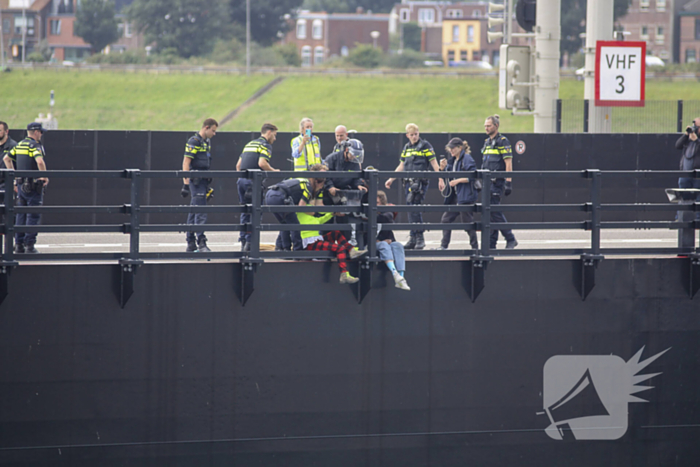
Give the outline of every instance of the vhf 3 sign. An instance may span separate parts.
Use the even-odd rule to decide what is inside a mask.
[[[645,68],[646,42],[641,42],[598,41],[596,45],[595,94],[595,106],[644,106],[645,94]]]

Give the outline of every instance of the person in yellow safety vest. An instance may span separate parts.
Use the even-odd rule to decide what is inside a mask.
[[[358,282],[359,279],[350,275],[347,268],[347,258],[354,259],[358,258],[366,254],[368,250],[358,250],[348,243],[341,231],[329,231],[322,233],[318,230],[303,230],[301,233],[301,238],[304,249],[308,251],[331,251],[337,259],[340,271],[340,277],[339,282],[342,284],[350,284]],[[333,217],[333,213],[313,213],[300,212],[296,213],[300,224],[313,225],[321,225],[326,223]],[[325,179],[323,178],[312,178],[308,180],[313,186],[314,191],[321,189]],[[318,169],[318,165],[313,168]]]
[[[320,143],[319,139],[313,133],[313,121],[309,118],[303,118],[300,123],[300,135],[296,137],[291,141],[292,155],[294,162],[294,171],[308,171],[312,165],[323,163],[321,156]]]

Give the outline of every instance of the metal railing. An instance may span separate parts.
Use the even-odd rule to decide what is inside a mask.
[[[648,179],[672,175],[700,179],[700,171],[602,171],[598,170],[566,171],[491,172],[480,170],[469,172],[450,172],[450,178],[467,178],[481,181],[483,185],[479,202],[471,205],[377,205],[379,181],[391,177],[436,179],[445,177],[445,172],[385,172],[369,170],[352,174],[345,172],[322,172],[323,176],[361,177],[366,180],[368,188],[368,202],[359,206],[267,206],[263,204],[263,187],[266,179],[320,176],[319,172],[208,171],[207,177],[230,179],[249,178],[253,183],[253,199],[250,205],[192,206],[173,206],[143,205],[143,179],[192,177],[193,172],[171,171],[146,171],[128,169],[119,171],[47,171],[39,174],[53,178],[125,179],[130,185],[129,198],[126,204],[107,206],[43,206],[31,207],[17,206],[12,196],[5,196],[5,206],[1,207],[5,220],[1,230],[5,234],[2,263],[11,263],[17,260],[116,260],[137,261],[161,259],[238,259],[242,261],[258,261],[275,258],[328,258],[329,252],[293,251],[260,251],[261,233],[267,231],[318,230],[323,231],[352,229],[349,224],[296,225],[263,223],[263,213],[305,212],[362,213],[367,218],[356,225],[358,234],[378,232],[377,214],[381,212],[466,212],[480,213],[480,220],[469,223],[420,223],[421,230],[456,230],[475,229],[481,232],[480,250],[406,250],[408,257],[562,256],[581,255],[689,254],[699,252],[697,248],[601,248],[601,231],[605,229],[699,229],[700,221],[602,221],[603,212],[650,212],[667,211],[671,214],[681,211],[700,212],[700,203],[682,204],[645,204],[603,203],[601,197],[602,180],[623,178]],[[588,180],[589,198],[587,202],[576,204],[491,204],[490,190],[493,178],[506,176],[512,178]],[[13,254],[13,237],[15,232],[30,233],[64,232],[81,233],[109,232],[130,235],[128,252],[106,253],[61,253]],[[251,247],[249,252],[144,252],[140,250],[140,234],[146,232],[202,231],[233,232],[251,230]],[[576,230],[590,232],[590,244],[584,248],[493,250],[488,246],[491,232],[502,228],[524,230]],[[22,213],[97,213],[129,215],[129,222],[119,224],[87,225],[49,225],[23,226],[15,225],[15,215]],[[231,224],[208,224],[204,226],[179,224],[141,224],[141,216],[155,213],[245,213],[251,213],[251,225]],[[490,214],[496,212],[576,212],[585,214],[586,219],[572,222],[527,222],[491,223]],[[2,170],[6,187],[12,187],[16,178],[37,176],[40,172]],[[400,230],[416,229],[417,223],[384,224],[381,229]],[[368,240],[368,261],[377,262],[376,243]]]
[[[643,107],[610,107],[611,131],[615,133],[652,133],[656,134],[682,132],[686,126],[690,124],[694,118],[700,116],[700,101],[694,100],[646,100]],[[560,99],[555,101],[556,133],[589,133],[589,116],[594,103],[588,100],[564,100]]]

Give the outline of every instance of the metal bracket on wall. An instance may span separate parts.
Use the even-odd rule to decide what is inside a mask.
[[[595,270],[600,262],[604,259],[604,255],[583,254],[575,266],[574,279],[575,287],[584,301],[595,286]]]
[[[473,304],[485,287],[485,273],[488,265],[494,258],[491,256],[472,256],[469,262],[464,263],[463,275],[464,275],[463,285]]]
[[[361,304],[363,300],[367,295],[371,289],[372,277],[372,264],[368,261],[361,261],[359,264],[359,281],[356,286],[355,293],[358,303]]]
[[[123,309],[134,292],[134,277],[139,266],[143,264],[143,260],[123,259],[119,259],[119,266],[120,271],[119,276],[119,288],[118,297],[121,308]]]
[[[700,254],[696,253],[688,255],[688,271],[687,282],[689,296],[692,300],[700,288]]]
[[[255,274],[257,271],[258,265],[263,263],[263,260],[257,259],[246,258],[240,262],[240,283],[237,284],[239,293],[238,295],[242,306],[244,306],[252,294],[255,288],[254,286],[255,282]]]
[[[15,261],[2,261],[0,264],[0,305],[2,303],[9,293],[9,277],[12,270],[13,269],[18,266],[19,263]]]

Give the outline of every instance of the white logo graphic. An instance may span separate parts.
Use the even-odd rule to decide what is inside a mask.
[[[665,350],[645,360],[640,362],[644,346],[627,362],[615,355],[603,356],[553,356],[545,363],[544,370],[543,403],[544,412],[537,413],[541,415],[546,414],[551,424],[544,431],[555,440],[571,439],[582,440],[613,440],[621,438],[626,432],[628,427],[628,404],[632,402],[649,402],[633,395],[654,387],[638,385],[662,373],[657,373],[638,375],[641,371],[671,348]]]

